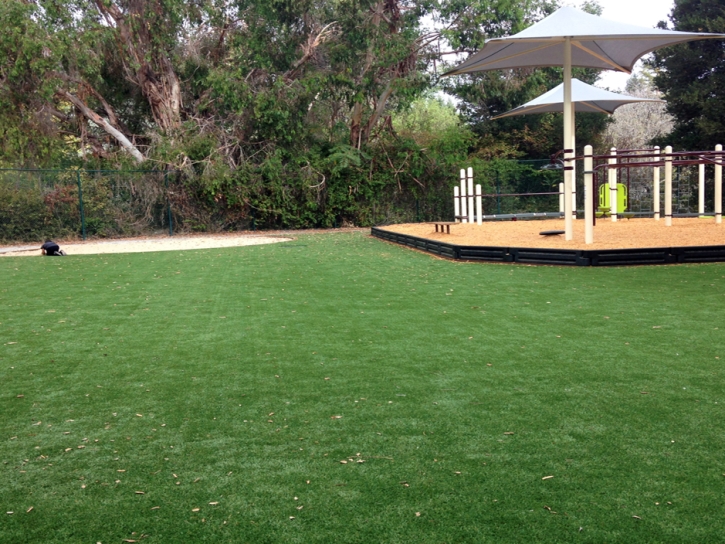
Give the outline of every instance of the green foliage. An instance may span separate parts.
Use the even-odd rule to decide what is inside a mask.
[[[678,149],[714,149],[715,144],[725,144],[725,41],[717,39],[691,42],[656,51],[652,63],[657,71],[654,84],[662,92],[667,103],[667,111],[676,119],[673,133],[654,142],[659,145],[671,145]],[[720,2],[700,0],[676,0],[670,18],[673,29],[679,31],[725,33],[725,6]],[[659,26],[666,28],[666,24],[662,21]]]

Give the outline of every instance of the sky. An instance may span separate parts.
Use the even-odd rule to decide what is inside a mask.
[[[611,20],[649,28],[653,27],[661,20],[669,21],[668,17],[674,4],[673,0],[597,0],[603,9],[602,17]],[[629,75],[612,71],[604,71],[596,85],[602,87],[608,87],[611,91],[623,90]],[[638,61],[635,71],[640,64]]]

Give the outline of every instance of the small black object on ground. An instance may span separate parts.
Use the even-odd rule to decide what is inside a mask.
[[[558,235],[563,234],[566,232],[563,230],[545,230],[547,231],[542,231],[541,230],[540,235],[547,236]]]

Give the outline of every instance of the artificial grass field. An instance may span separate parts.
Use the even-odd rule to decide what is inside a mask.
[[[268,246],[142,254],[0,259],[0,542],[406,542],[725,542],[724,349],[725,264],[616,268],[570,268],[454,263],[391,245],[361,234],[300,235],[296,241]]]

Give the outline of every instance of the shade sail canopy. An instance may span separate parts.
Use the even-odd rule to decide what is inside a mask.
[[[611,92],[589,85],[575,78],[572,78],[572,102],[577,113],[602,113],[611,114],[619,107],[626,104],[642,102],[651,102],[660,103],[665,101],[657,99],[640,98]],[[563,83],[529,102],[493,118],[498,119],[506,117],[530,114],[535,114],[555,112],[562,113],[564,108]]]
[[[552,14],[521,32],[512,36],[487,40],[484,48],[444,75],[454,75],[480,71],[533,67],[562,66],[564,62],[565,38],[571,38],[571,66],[618,70],[630,73],[639,57],[662,47],[699,39],[725,38],[725,34],[695,33],[646,28],[612,21],[568,7],[563,7]]]

